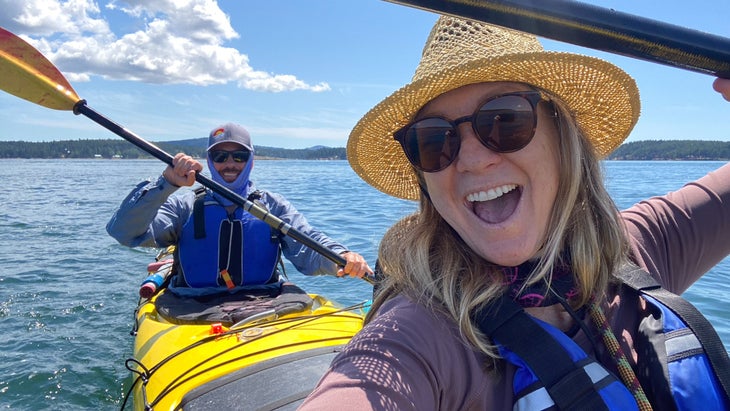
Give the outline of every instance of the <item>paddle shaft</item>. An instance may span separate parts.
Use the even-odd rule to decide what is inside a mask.
[[[674,25],[588,4],[566,0],[385,0],[390,2],[444,14],[477,20],[525,32],[563,42],[724,78],[730,78],[730,39]]]
[[[318,243],[311,238],[297,230],[290,225],[267,211],[253,202],[243,197],[200,173],[196,173],[196,181],[231,201],[283,234],[292,238],[319,253],[339,266],[346,266],[346,260],[340,255]],[[151,143],[141,138],[100,114],[86,105],[85,100],[80,100],[73,108],[74,114],[82,114],[97,123],[135,145],[139,148],[169,165],[173,166],[173,156]]]

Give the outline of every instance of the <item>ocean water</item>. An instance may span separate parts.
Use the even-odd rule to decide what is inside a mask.
[[[118,409],[131,381],[123,363],[132,353],[131,329],[139,282],[144,278],[146,265],[154,259],[155,250],[127,248],[119,245],[105,233],[104,226],[120,202],[140,180],[157,177],[165,166],[157,160],[0,160],[0,179],[5,184],[0,194],[0,339],[3,348],[0,352],[0,409],[27,410],[81,410]],[[390,198],[373,189],[359,179],[344,161],[258,161],[252,175],[259,186],[283,194],[304,213],[312,224],[365,256],[369,262],[374,263],[379,240],[388,227],[415,208],[415,203]],[[606,162],[607,183],[618,204],[623,208],[647,196],[663,194],[722,165],[716,162]],[[725,259],[684,294],[712,321],[728,348],[730,344],[730,324],[725,296],[730,294],[730,260]],[[291,279],[310,292],[321,293],[343,304],[357,303],[371,298],[371,287],[360,280],[302,276],[289,265],[288,272]]]

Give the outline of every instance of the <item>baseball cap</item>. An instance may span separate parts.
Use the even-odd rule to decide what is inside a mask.
[[[221,143],[228,142],[233,142],[239,144],[248,150],[253,152],[253,148],[249,132],[243,127],[237,124],[232,123],[228,123],[213,129],[210,133],[208,143],[208,150],[211,150],[215,146]]]

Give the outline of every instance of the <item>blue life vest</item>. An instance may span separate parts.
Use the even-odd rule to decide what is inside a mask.
[[[667,410],[730,410],[730,360],[722,342],[712,326],[700,312],[686,300],[664,289],[645,271],[634,265],[623,266],[618,274],[627,293],[643,299],[647,304],[646,315],[641,321],[634,337],[634,346],[639,359],[635,372],[647,396],[656,409]]]
[[[265,284],[278,281],[277,264],[280,257],[279,241],[269,225],[239,207],[234,210],[233,214],[229,215],[224,207],[208,194],[197,191],[192,217],[184,224],[181,237],[176,248],[177,273],[174,280],[177,287],[218,287],[229,288]]]
[[[634,265],[623,267],[619,274],[625,294],[644,299],[649,305],[648,315],[642,320],[634,339],[634,347],[637,351],[639,361],[634,371],[654,409],[668,410],[729,409],[730,361],[722,343],[712,327],[702,315],[684,299],[661,288],[649,274]],[[492,338],[504,359],[517,367],[512,387],[515,395],[514,410],[576,409],[635,410],[637,405],[629,390],[601,365],[589,356],[569,337],[553,326],[527,315],[519,305],[507,297],[503,297],[494,304],[477,312],[472,318],[483,332]]]
[[[572,372],[573,376],[560,383],[567,385],[561,390],[571,390],[578,387],[580,379],[584,378],[583,373],[590,381],[590,386],[586,385],[584,394],[575,395],[575,401],[561,408],[592,409],[590,410],[604,409],[625,411],[638,410],[637,404],[631,393],[616,377],[583,351],[578,345],[562,332],[553,326],[538,319],[531,318],[562,346],[576,367]],[[548,390],[522,357],[511,351],[495,339],[501,356],[506,360],[517,367],[513,381],[514,402],[513,411],[530,411],[551,409],[556,406]],[[588,406],[590,390],[594,390],[598,395],[595,401],[602,401],[606,407]],[[549,352],[542,353],[547,356]]]

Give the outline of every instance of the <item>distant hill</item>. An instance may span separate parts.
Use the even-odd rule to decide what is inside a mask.
[[[287,159],[300,159],[321,160],[325,159],[336,160],[346,160],[345,148],[335,147],[336,148],[319,145],[302,149],[288,149],[254,145],[256,156],[260,158]],[[208,142],[208,137],[202,138],[173,141],[169,141],[157,144],[164,150],[170,152],[177,152],[182,151],[189,154],[193,151],[197,153],[200,157],[204,157]],[[176,151],[164,147],[169,147],[179,149]]]
[[[645,141],[631,142],[622,145],[607,158],[611,160],[722,160],[730,160],[730,142],[693,140],[649,140]]]
[[[128,159],[153,158],[148,154],[125,140],[119,139],[101,139],[97,140],[72,140],[45,142],[0,141],[0,158],[119,158]],[[318,146],[302,149],[289,149],[260,146],[254,145],[257,158],[284,159],[330,160],[346,160],[346,151],[344,147],[332,147]],[[206,154],[207,138],[197,138],[184,140],[160,142],[154,142],[158,147],[172,155],[178,152],[184,152],[193,156],[204,158]]]
[[[122,158],[126,159],[153,158],[149,155],[123,139],[101,139],[97,140],[72,140],[45,142],[0,141],[0,158]],[[687,140],[648,140],[623,144],[606,159],[612,160],[730,160],[730,142]],[[255,145],[257,158],[280,159],[335,160],[346,160],[346,149],[342,147],[328,147],[319,145],[302,149],[291,149],[260,146]],[[183,140],[159,142],[154,143],[169,154],[184,152],[204,159],[206,154],[207,138],[196,138]]]
[[[169,144],[176,146],[185,147],[183,146],[188,146],[200,148],[206,148],[208,138],[197,138],[195,139],[188,139],[184,140],[168,141],[164,143]]]

